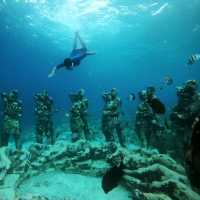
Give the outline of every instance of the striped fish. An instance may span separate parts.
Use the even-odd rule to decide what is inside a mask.
[[[188,60],[188,65],[192,65],[200,59],[200,54],[193,54],[195,55],[191,55]]]

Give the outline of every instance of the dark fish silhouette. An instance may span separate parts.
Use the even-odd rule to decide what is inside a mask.
[[[102,187],[104,191],[106,194],[112,190],[116,187],[117,187],[121,179],[124,174],[124,171],[123,170],[125,167],[122,161],[120,165],[121,166],[115,166],[108,170],[104,176],[103,175],[102,183]]]
[[[157,98],[154,98],[152,99],[148,102],[151,107],[155,113],[160,114],[164,114],[166,111],[165,105]]]

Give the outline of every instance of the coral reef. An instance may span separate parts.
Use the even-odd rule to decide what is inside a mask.
[[[75,143],[68,143],[65,141],[59,141],[53,145],[34,144],[30,146],[28,150],[18,151],[8,147],[6,148],[1,148],[0,158],[2,162],[0,175],[1,179],[0,191],[1,197],[5,196],[8,191],[13,193],[13,196],[17,197],[17,190],[24,181],[36,175],[46,172],[59,170],[63,172],[72,173],[78,173],[93,176],[102,176],[109,167],[120,163],[122,158],[126,167],[122,183],[126,187],[133,193],[133,199],[152,199],[195,200],[199,200],[200,196],[191,189],[184,168],[167,155],[161,154],[154,150],[149,151],[144,149],[139,148],[134,150],[125,149],[112,142],[106,144],[94,143],[90,143],[84,140],[80,140]],[[40,199],[46,197],[36,197],[35,199]]]

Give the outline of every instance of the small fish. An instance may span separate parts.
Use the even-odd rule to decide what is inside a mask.
[[[123,170],[125,167],[122,161],[120,165],[121,166],[115,166],[109,169],[103,177],[102,182],[102,188],[106,194],[112,190],[116,187],[117,187],[124,174],[124,171]]]
[[[187,62],[188,65],[192,65],[198,61],[199,59],[200,61],[200,54],[193,54],[195,55],[191,55],[188,60],[188,64]]]
[[[148,102],[151,107],[155,113],[160,114],[164,114],[166,111],[165,105],[157,98],[154,98]]]
[[[131,101],[134,101],[136,99],[136,95],[134,93],[130,93],[128,98],[130,102]]]

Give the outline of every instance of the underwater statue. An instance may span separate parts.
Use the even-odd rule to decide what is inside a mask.
[[[103,94],[104,106],[102,116],[102,131],[104,135],[107,142],[110,142],[115,141],[114,134],[115,129],[116,131],[120,145],[124,147],[125,147],[125,139],[123,134],[123,130],[121,118],[122,113],[121,110],[122,103],[120,98],[118,97],[118,93],[116,89],[114,87],[110,92],[106,93]]]
[[[75,35],[73,50],[71,52],[70,56],[64,60],[64,62],[54,67],[51,72],[48,76],[50,78],[54,76],[58,70],[64,68],[68,70],[72,70],[76,67],[80,65],[82,60],[89,55],[95,55],[95,52],[89,52],[85,44],[80,36],[78,32],[76,32]],[[81,45],[81,48],[77,48],[78,42],[79,41]]]
[[[55,140],[54,135],[54,130],[52,117],[54,109],[53,100],[48,94],[47,91],[43,91],[42,93],[38,93],[36,94],[34,99],[35,103],[35,108],[36,126],[36,142],[42,144],[43,142],[44,136],[45,136],[48,142],[48,144],[54,144]]]
[[[8,144],[10,136],[13,136],[15,143],[16,149],[20,149],[21,147],[21,143],[20,139],[21,135],[21,127],[22,107],[22,101],[18,100],[18,91],[16,90],[14,90],[8,93],[2,93],[1,95],[3,102],[3,128],[1,136],[1,146],[8,146]]]
[[[190,143],[186,153],[186,170],[192,185],[192,186],[197,188],[200,189],[200,115],[197,117],[196,117],[193,123],[192,128],[192,134]]]
[[[176,105],[173,108],[171,113],[170,114],[170,119],[172,126],[171,128],[174,134],[174,139],[176,139],[176,144],[174,147],[174,156],[182,161],[184,160],[184,152],[186,151],[185,147],[187,146],[188,141],[190,141],[191,135],[191,127],[195,118],[199,115],[200,111],[200,95],[198,91],[198,82],[195,80],[187,80],[183,86],[177,87],[177,96],[178,100]]]
[[[165,112],[165,107],[163,103],[156,97],[155,92],[155,88],[153,87],[149,87],[145,90],[143,90],[138,93],[141,102],[138,107],[136,114],[135,126],[135,130],[138,136],[143,147],[148,148],[148,147],[153,146],[159,148],[158,144],[159,144],[158,140],[162,140],[162,136],[164,128],[163,124],[161,121],[160,114],[164,114]]]
[[[89,140],[90,138],[90,131],[88,123],[88,100],[85,96],[85,91],[82,89],[77,92],[78,93],[70,94],[69,96],[72,103],[72,105],[70,111],[70,126],[72,134],[72,142],[74,142],[80,139],[84,139]]]

